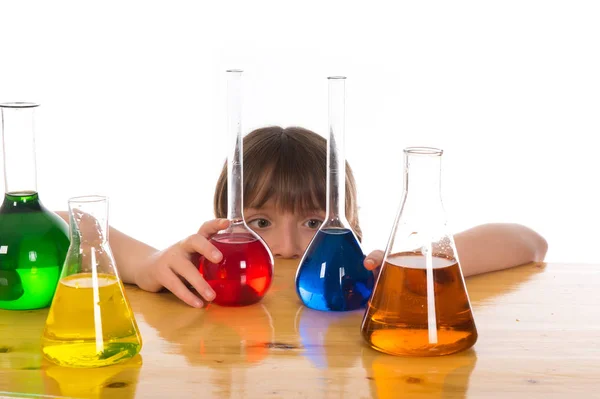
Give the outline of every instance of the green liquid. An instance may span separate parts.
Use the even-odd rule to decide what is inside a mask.
[[[0,210],[0,309],[21,310],[43,308],[49,306],[52,301],[69,245],[68,226],[62,219],[52,212],[48,211],[41,203],[37,193],[31,193],[6,194]]]

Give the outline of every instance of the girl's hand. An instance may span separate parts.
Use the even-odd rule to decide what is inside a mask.
[[[182,280],[187,281],[201,296],[204,300],[210,302],[215,298],[215,293],[199,272],[197,266],[192,261],[193,256],[197,254],[203,255],[212,262],[217,263],[223,258],[221,252],[209,242],[210,237],[219,231],[228,227],[230,222],[226,219],[217,219],[204,223],[197,232],[162,251],[157,252],[148,259],[146,264],[138,268],[135,277],[135,284],[146,291],[157,292],[164,287],[186,303],[191,306],[198,308],[203,307],[203,300],[189,290]]]
[[[364,265],[367,270],[376,270],[382,265],[384,256],[384,252],[380,250],[376,250],[374,251],[373,251],[366,257],[364,261]]]

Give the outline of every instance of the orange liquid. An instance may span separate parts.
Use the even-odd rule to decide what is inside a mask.
[[[437,256],[432,257],[433,292],[428,293],[427,280],[426,257],[419,253],[400,253],[389,256],[382,270],[373,296],[369,302],[362,327],[362,335],[374,349],[394,355],[431,356],[445,355],[464,350],[474,345],[477,339],[477,333],[466,289],[458,263],[455,259]],[[428,304],[433,304],[435,310],[430,312]]]

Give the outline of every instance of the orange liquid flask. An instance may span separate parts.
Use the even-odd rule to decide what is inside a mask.
[[[453,237],[446,227],[446,219],[441,198],[441,164],[442,150],[424,147],[411,147],[404,150],[405,157],[404,188],[402,201],[385,254],[384,261],[372,296],[366,310],[361,329],[363,337],[374,349],[394,355],[417,356],[437,356],[450,354],[464,350],[474,345],[478,336]]]

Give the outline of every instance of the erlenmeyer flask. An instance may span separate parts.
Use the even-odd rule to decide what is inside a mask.
[[[344,152],[345,118],[345,77],[329,77],[329,125],[327,171],[327,188],[326,211],[327,217],[307,248],[300,262],[296,276],[296,287],[299,297],[307,307],[324,311],[345,311],[357,309],[364,306],[371,294],[374,281],[373,273],[364,267],[363,262],[365,257],[359,243],[346,218],[345,205],[345,169],[346,165]]]
[[[137,325],[124,291],[108,241],[108,198],[99,196],[72,197],[69,201],[71,243],[56,292],[47,319],[42,338],[42,352],[47,359],[62,366],[81,367],[99,367],[118,363],[133,357],[140,351],[142,343]]]
[[[217,295],[213,302],[223,306],[243,306],[252,304],[261,300],[271,285],[274,266],[273,257],[267,246],[260,237],[247,226],[243,216],[243,170],[242,157],[243,151],[241,129],[241,70],[230,70],[226,73],[228,78],[227,87],[227,132],[231,140],[228,158],[227,175],[227,191],[228,213],[227,217],[231,223],[228,228],[219,232],[210,239],[211,243],[220,250],[223,255],[222,260],[218,263],[211,262],[202,255],[199,259],[199,271]]]
[[[0,309],[22,310],[48,307],[52,300],[69,245],[67,224],[55,214],[47,210],[41,203],[37,189],[36,162],[34,132],[34,111],[39,105],[32,103],[5,103],[0,105],[2,131],[5,186],[4,200],[0,208]]]
[[[431,356],[451,354],[471,347],[478,339],[470,303],[459,262],[453,236],[447,229],[445,213],[441,198],[441,164],[442,150],[424,147],[411,147],[404,150],[405,157],[404,188],[402,202],[385,253],[384,262],[362,323],[362,335],[374,349],[395,355]]]

